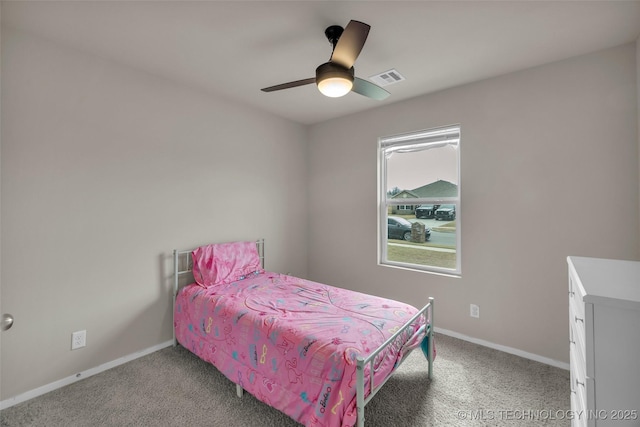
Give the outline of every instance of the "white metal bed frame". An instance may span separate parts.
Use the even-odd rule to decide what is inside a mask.
[[[378,348],[365,358],[357,356],[356,363],[357,374],[356,393],[357,419],[357,427],[364,427],[364,408],[406,359],[413,350],[407,351],[386,378],[378,384],[374,384],[374,375],[370,375],[370,379],[368,387],[369,395],[365,397],[365,384],[364,373],[365,367],[369,364],[369,373],[375,372],[374,365],[378,355],[394,344],[402,337],[406,337],[408,328],[422,315],[430,322],[422,327],[418,332],[412,335],[411,340],[415,337],[425,333],[424,339],[428,339],[427,359],[428,363],[428,379],[433,380],[434,348],[433,344],[434,336],[434,298],[429,297],[429,302],[421,309]],[[191,273],[193,262],[191,256],[192,250],[173,250],[174,264],[173,314],[175,326],[175,303],[180,286],[180,277]],[[256,243],[262,268],[264,268],[264,239],[258,239]],[[238,397],[242,397],[244,391],[240,385],[236,383],[236,390]],[[175,333],[175,327],[173,327],[173,336],[174,346],[178,345]]]

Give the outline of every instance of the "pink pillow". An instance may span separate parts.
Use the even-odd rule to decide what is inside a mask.
[[[193,267],[192,271],[196,282],[203,287],[207,287],[212,285],[225,284],[242,279],[246,276],[253,273],[260,273],[264,272],[261,266],[260,259],[255,242],[231,242],[233,243],[214,244],[200,247],[192,252],[193,263]]]

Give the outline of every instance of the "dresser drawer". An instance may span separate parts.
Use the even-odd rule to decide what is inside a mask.
[[[570,302],[574,304],[575,310],[575,315],[584,320],[584,299],[585,293],[584,291],[576,279],[571,275],[569,277],[569,296]]]
[[[586,351],[586,338],[585,329],[584,308],[584,304],[582,305],[583,311],[582,315],[578,314],[578,306],[577,308],[575,302],[572,298],[569,305],[570,325],[570,342],[572,346],[576,346],[582,356],[581,360],[585,361]]]
[[[586,413],[580,403],[576,403],[579,399],[576,392],[572,391],[571,398],[572,417],[571,422],[571,427],[588,427],[586,417],[580,415]]]
[[[576,346],[572,344],[570,348],[570,378],[571,400],[571,409],[574,416],[571,425],[574,427],[583,426],[587,427],[587,421],[585,417],[579,416],[587,412],[587,403],[585,397],[584,388],[583,384],[585,384],[584,361],[580,359],[580,355],[576,350]]]
[[[575,418],[572,421],[572,426],[595,426],[595,418],[588,416],[589,412],[595,410],[595,380],[586,374],[586,365],[584,357],[576,346],[571,346],[570,351],[570,370],[571,392],[571,409]]]

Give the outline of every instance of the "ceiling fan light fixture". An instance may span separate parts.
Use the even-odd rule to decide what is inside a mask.
[[[340,97],[345,95],[350,92],[353,86],[353,82],[348,80],[341,77],[333,77],[331,78],[327,78],[321,81],[319,81],[317,85],[320,92],[324,95],[328,97]]]
[[[353,66],[349,69],[330,62],[320,65],[316,70],[316,83],[319,90],[322,94],[328,97],[340,97],[345,95],[351,91],[353,87],[354,75]]]

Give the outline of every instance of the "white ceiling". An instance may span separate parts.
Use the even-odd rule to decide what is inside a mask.
[[[304,124],[314,123],[455,86],[634,41],[640,35],[640,1],[610,1],[318,1],[138,1],[43,1],[3,2],[1,11],[2,25],[21,29],[228,99],[247,104]],[[374,101],[351,92],[343,98],[331,99],[323,96],[311,85],[270,93],[259,91],[263,87],[314,76],[315,68],[330,58],[331,46],[324,35],[325,27],[335,24],[345,26],[352,18],[372,26],[366,44],[355,66],[356,76],[364,78],[395,67],[407,80],[387,87],[392,96],[383,101]]]

